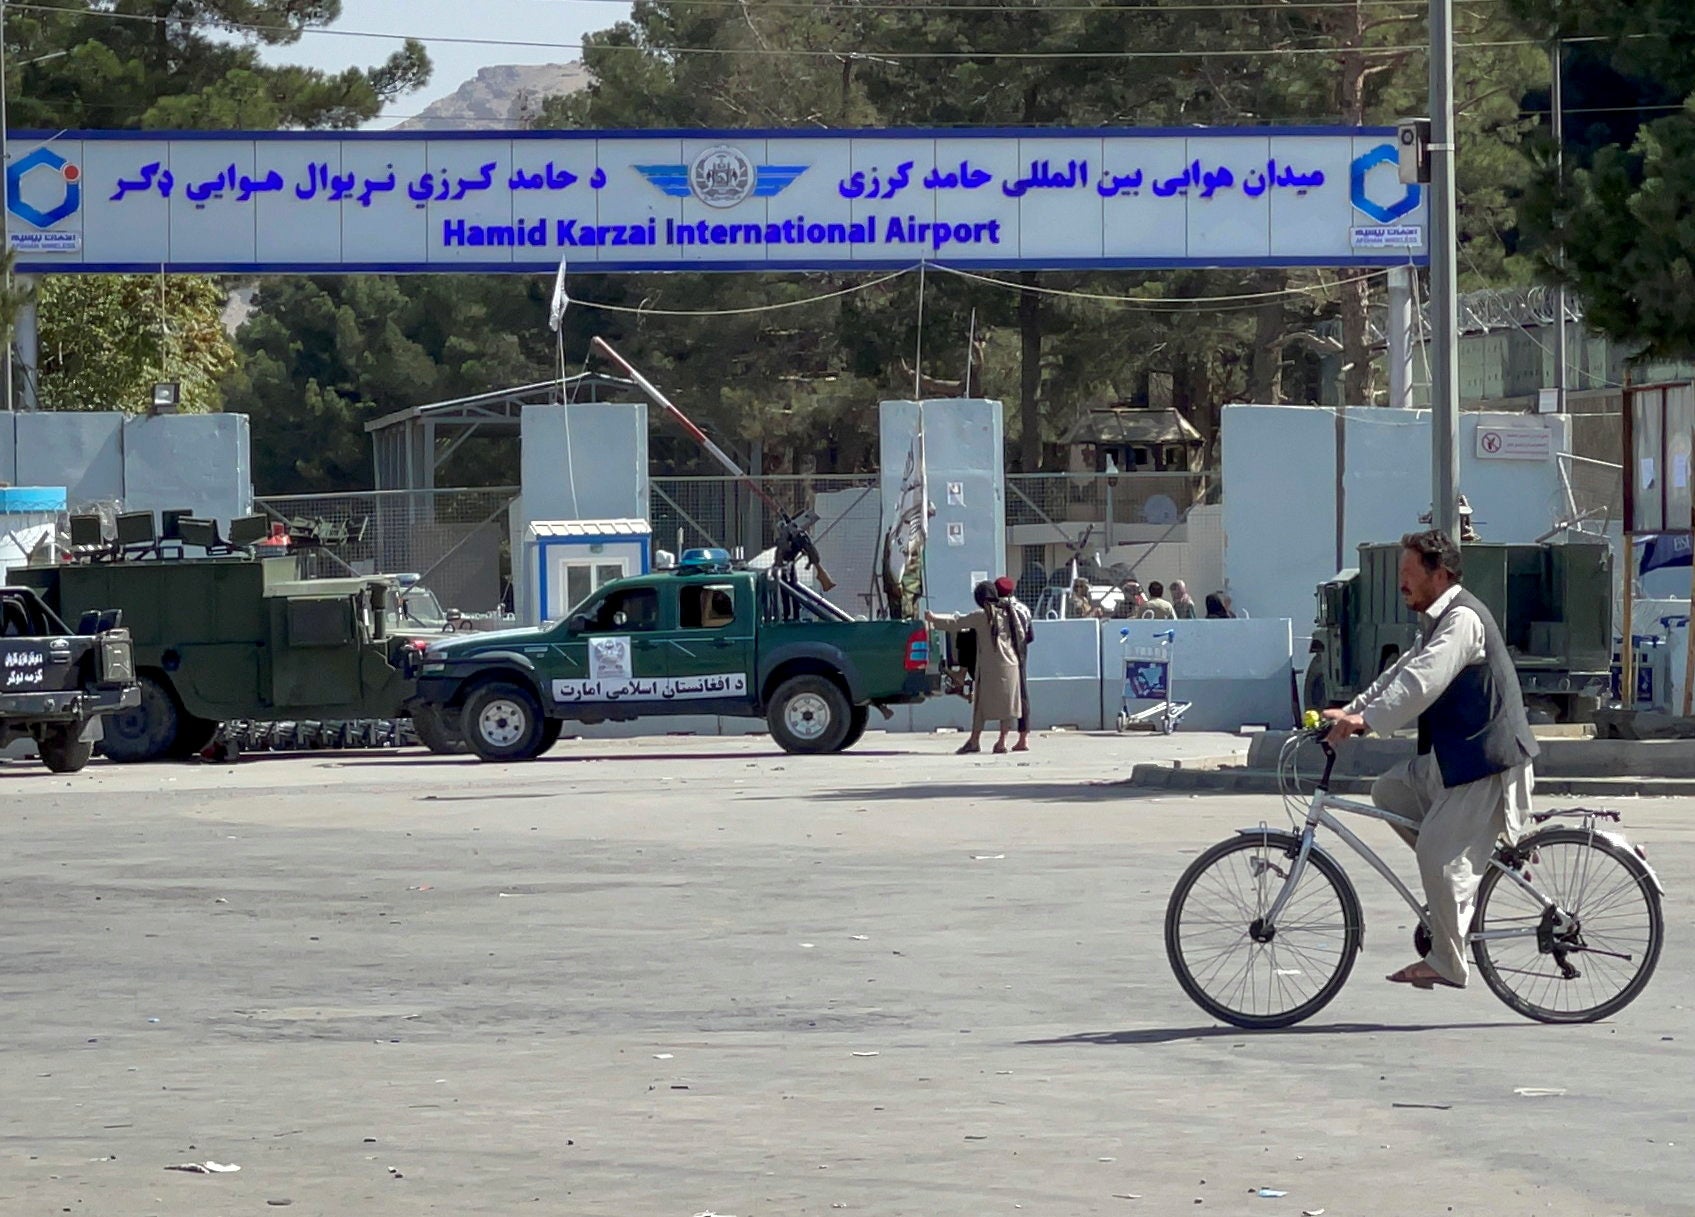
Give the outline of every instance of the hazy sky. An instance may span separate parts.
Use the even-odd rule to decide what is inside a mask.
[[[502,41],[577,44],[586,32],[605,28],[628,16],[631,5],[623,0],[342,0],[343,16],[331,29],[417,37],[425,42],[435,68],[431,84],[424,90],[401,99],[389,112],[395,119],[411,115],[430,102],[454,91],[480,68],[493,65],[565,62],[581,58],[576,47],[536,47],[516,45],[474,45],[437,41],[444,36]],[[295,46],[267,51],[267,58],[278,63],[298,63],[328,69],[371,65],[388,57],[399,45],[391,38],[365,38],[310,32]]]

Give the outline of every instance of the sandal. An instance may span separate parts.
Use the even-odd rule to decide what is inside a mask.
[[[992,751],[995,754],[1006,754],[1008,751],[1007,745],[1003,742],[998,742],[993,746]]]
[[[1436,974],[1432,971],[1430,975],[1413,975],[1413,969],[1422,965],[1414,964],[1388,975],[1386,979],[1393,983],[1407,984],[1415,988],[1431,992],[1436,986],[1459,988],[1464,987]]]
[[[1011,749],[1012,752],[1026,752],[1030,751],[1029,744],[1020,742],[1014,745]]]
[[[956,750],[956,755],[972,754],[981,753],[981,746],[967,743]]]

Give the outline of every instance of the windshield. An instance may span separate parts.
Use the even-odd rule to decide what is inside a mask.
[[[423,587],[415,586],[403,591],[400,596],[400,609],[402,620],[427,628],[439,629],[446,626],[446,615],[433,592]]]

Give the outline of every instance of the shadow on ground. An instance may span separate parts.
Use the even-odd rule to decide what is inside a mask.
[[[1003,783],[973,782],[924,783],[863,788],[846,788],[813,792],[807,797],[812,800],[841,802],[910,801],[934,799],[955,799],[978,801],[990,799],[1033,803],[1116,801],[1129,802],[1152,802],[1173,797],[1169,793],[1155,790],[1137,792],[1112,780],[1080,780],[1075,782]]]
[[[1085,1032],[1055,1038],[1019,1041],[1020,1046],[1050,1046],[1091,1045],[1095,1046],[1146,1045],[1220,1038],[1240,1039],[1260,1036],[1390,1034],[1440,1032],[1460,1030],[1494,1030],[1532,1027],[1532,1023],[1515,1020],[1493,1022],[1385,1024],[1371,1023],[1302,1024],[1283,1028],[1252,1030],[1232,1026],[1210,1025],[1201,1027],[1128,1029],[1119,1031]]]

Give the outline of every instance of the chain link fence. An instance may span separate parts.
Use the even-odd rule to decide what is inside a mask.
[[[742,550],[750,560],[775,543],[780,514],[742,482],[725,476],[658,477],[651,480],[651,518],[656,548],[672,550],[706,547]],[[816,542],[841,527],[854,528],[870,502],[874,524],[879,502],[877,474],[857,475],[789,475],[760,478],[759,487],[791,518],[812,511],[820,517],[812,532]]]
[[[509,508],[519,492],[514,486],[501,488],[363,492],[346,494],[260,497],[254,508],[281,522],[336,525],[347,529],[348,541],[332,548],[304,551],[303,572],[309,578],[339,577],[352,573],[418,573],[444,605],[470,612],[489,612],[502,603],[510,573]]]
[[[1581,531],[1600,532],[1608,525],[1619,526],[1623,518],[1623,493],[1622,472],[1620,468],[1595,462],[1561,459],[1570,488],[1570,501],[1560,513],[1563,518],[1569,513],[1573,522],[1578,524]]]
[[[1135,472],[1112,475],[1092,473],[1013,474],[1007,476],[1007,526],[1097,524],[1097,534],[1104,534],[1106,524],[1161,527],[1179,524],[1194,506],[1219,501],[1223,481],[1215,472]]]
[[[851,613],[870,615],[881,601],[875,577],[883,532],[880,481],[877,474],[768,476],[759,480],[760,487],[788,516],[799,517],[810,511],[818,517],[811,530],[830,588],[819,587],[834,603]],[[736,478],[702,477],[655,478],[651,482],[651,513],[655,548],[678,553],[689,548],[712,547],[736,551],[752,562],[775,544],[780,514]]]
[[[304,554],[304,574],[312,578],[371,573],[418,573],[446,607],[487,613],[504,602],[511,576],[510,508],[519,491],[515,487],[260,497],[255,507],[279,522],[335,525],[347,529],[348,543]],[[1095,524],[1094,545],[1104,544],[1109,516],[1121,542],[1140,532],[1176,525],[1197,504],[1216,501],[1221,485],[1215,473],[1170,473],[1009,475],[1006,498],[1010,559],[1019,559],[1022,526],[1046,526],[1053,543]],[[831,582],[830,598],[853,614],[870,614],[878,607],[877,562],[885,529],[878,474],[766,476],[759,486],[789,515],[817,514],[812,534]],[[775,544],[780,514],[740,480],[722,476],[655,477],[649,485],[654,549],[674,552],[701,547],[725,548],[754,562]],[[1592,471],[1579,468],[1573,475],[1587,487]],[[947,488],[931,486],[932,498],[940,500]]]
[[[511,576],[510,507],[520,491],[515,487],[260,497],[255,508],[275,520],[345,527],[349,541],[332,549],[304,552],[303,572],[307,578],[339,577],[352,573],[418,573],[444,605],[470,612],[489,612],[502,602]],[[863,613],[881,533],[881,509],[877,474],[841,476],[783,476],[762,478],[761,487],[791,517],[815,511],[819,519],[811,531],[827,569],[844,588],[843,606]],[[653,478],[650,497],[654,548],[674,551],[705,546],[739,550],[751,561],[775,544],[780,515],[739,480],[726,477]]]

